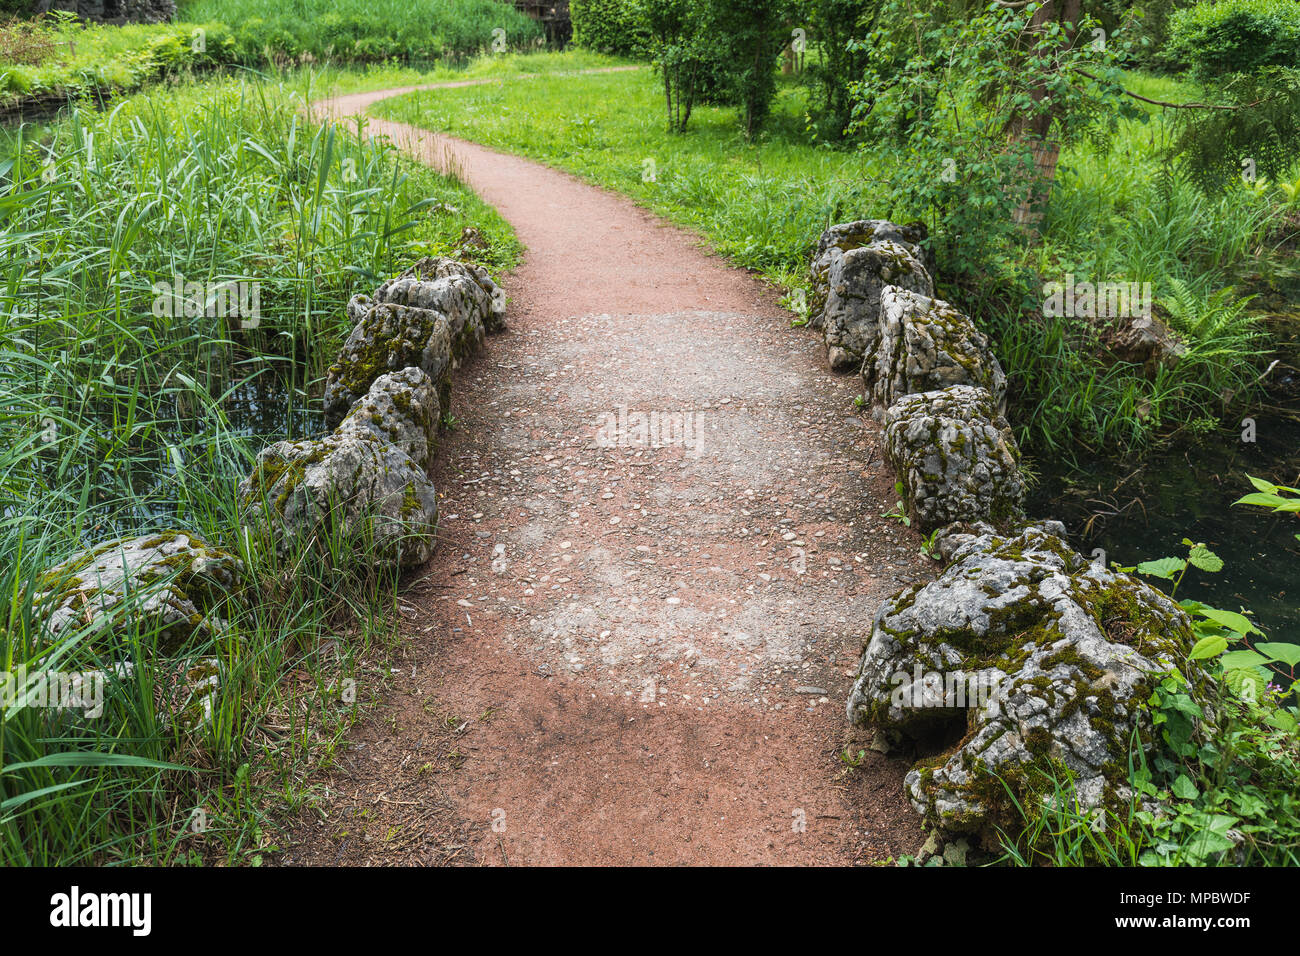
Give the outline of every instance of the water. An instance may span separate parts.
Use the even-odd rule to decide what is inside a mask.
[[[1247,608],[1255,612],[1255,622],[1274,640],[1300,643],[1300,541],[1300,517],[1243,506],[1233,507],[1232,502],[1253,491],[1246,475],[1293,487],[1300,486],[1300,422],[1262,413],[1256,416],[1257,442],[1241,442],[1239,432],[1217,432],[1195,443],[1184,443],[1149,455],[1141,466],[1108,465],[1089,472],[1048,473],[1046,461],[1038,464],[1045,472],[1029,503],[1030,515],[1057,518],[1066,524],[1073,545],[1085,554],[1104,548],[1107,561],[1130,565],[1153,558],[1187,555],[1182,538],[1204,543],[1225,561],[1224,569],[1214,575],[1190,568],[1177,595],[1231,610]],[[1168,590],[1168,584],[1149,579]]]

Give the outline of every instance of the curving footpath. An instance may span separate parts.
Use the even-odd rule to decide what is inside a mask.
[[[909,761],[881,757],[844,720],[844,700],[875,611],[901,585],[929,575],[915,533],[880,515],[894,506],[894,477],[881,460],[879,427],[853,409],[859,379],[828,374],[819,338],[791,326],[772,289],[703,250],[696,238],[621,198],[534,162],[390,121],[367,119],[367,126],[436,168],[452,168],[512,224],[527,250],[520,268],[499,280],[510,297],[508,329],[457,373],[452,409],[458,427],[444,434],[433,478],[441,498],[440,549],[403,597],[402,654],[370,719],[355,729],[313,812],[291,833],[285,863],[679,864],[838,864],[873,861],[916,850],[923,836],[900,785]],[[406,88],[346,96],[312,105],[317,117],[352,118]],[[858,770],[847,770],[838,755],[866,750]]]

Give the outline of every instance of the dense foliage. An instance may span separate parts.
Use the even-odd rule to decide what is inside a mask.
[[[91,92],[132,91],[153,80],[226,65],[260,69],[315,63],[360,64],[387,62],[430,63],[500,49],[533,49],[543,35],[537,22],[498,0],[420,0],[415,5],[385,0],[378,2],[303,0],[271,6],[252,0],[196,0],[181,7],[176,23],[118,26],[84,25],[64,15],[0,25],[0,99],[43,94],[73,95]]]
[[[595,51],[625,56],[636,56],[644,54],[648,48],[651,30],[647,20],[649,11],[644,8],[642,0],[571,0],[570,7],[574,43]]]
[[[1189,67],[1196,79],[1210,80],[1234,74],[1253,73],[1270,66],[1300,68],[1300,5],[1292,0],[1221,0],[1216,3],[1204,3],[1176,13],[1170,18],[1169,39],[1165,52],[1166,59],[1174,64]]]
[[[228,82],[129,98],[109,112],[76,112],[47,128],[27,127],[0,138],[0,558],[0,670],[56,668],[77,673],[134,664],[134,678],[113,694],[103,718],[53,726],[48,709],[0,706],[0,864],[254,859],[270,840],[252,791],[274,780],[291,803],[299,798],[292,767],[329,745],[355,711],[338,700],[337,683],[354,672],[392,603],[395,582],[381,578],[341,582],[329,559],[308,551],[281,559],[241,537],[233,489],[263,443],[321,429],[309,406],[318,376],[347,330],[346,299],[422,255],[451,252],[471,222],[489,239],[488,265],[508,263],[516,247],[504,223],[464,188],[396,155],[396,149],[345,126],[311,127],[297,113],[303,103],[285,88]],[[104,635],[90,626],[53,650],[42,638],[32,600],[42,571],[84,546],[179,525],[240,554],[248,567],[250,589],[217,609],[230,627],[186,652],[219,659],[225,678],[212,723],[192,732],[169,722],[155,700],[158,635],[144,626]],[[256,282],[261,289],[256,323],[213,313],[155,314],[155,281]],[[336,539],[327,543],[335,556],[365,544]],[[195,811],[207,821],[200,830],[188,826]],[[268,719],[289,732],[266,733]]]

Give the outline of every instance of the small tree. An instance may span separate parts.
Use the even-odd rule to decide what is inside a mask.
[[[703,100],[737,106],[745,135],[752,139],[766,119],[775,95],[777,59],[790,38],[792,0],[645,0],[645,19],[650,30],[653,60],[663,82],[669,130],[684,132],[695,104]]]
[[[653,63],[660,75],[664,88],[668,127],[671,132],[685,132],[705,76],[707,8],[705,0],[648,0],[643,8],[645,21],[649,31]]]
[[[795,7],[789,0],[710,0],[710,40],[726,50],[726,81],[730,102],[739,109],[742,128],[747,139],[752,139],[762,126],[770,112],[776,91],[778,58],[791,39],[791,24]]]

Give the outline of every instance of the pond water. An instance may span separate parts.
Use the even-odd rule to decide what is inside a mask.
[[[1141,465],[1105,465],[1094,470],[1049,472],[1047,462],[1037,463],[1043,474],[1029,501],[1029,514],[1064,521],[1075,549],[1087,554],[1100,547],[1108,560],[1127,565],[1167,556],[1185,557],[1184,538],[1204,543],[1224,560],[1225,568],[1215,575],[1190,568],[1177,595],[1233,611],[1245,607],[1254,612],[1256,623],[1274,640],[1300,643],[1300,541],[1300,518],[1242,506],[1232,508],[1232,503],[1252,490],[1247,474],[1290,487],[1300,486],[1300,422],[1283,417],[1258,414],[1255,443],[1242,442],[1239,432],[1217,432],[1196,442],[1179,444],[1149,455]]]

